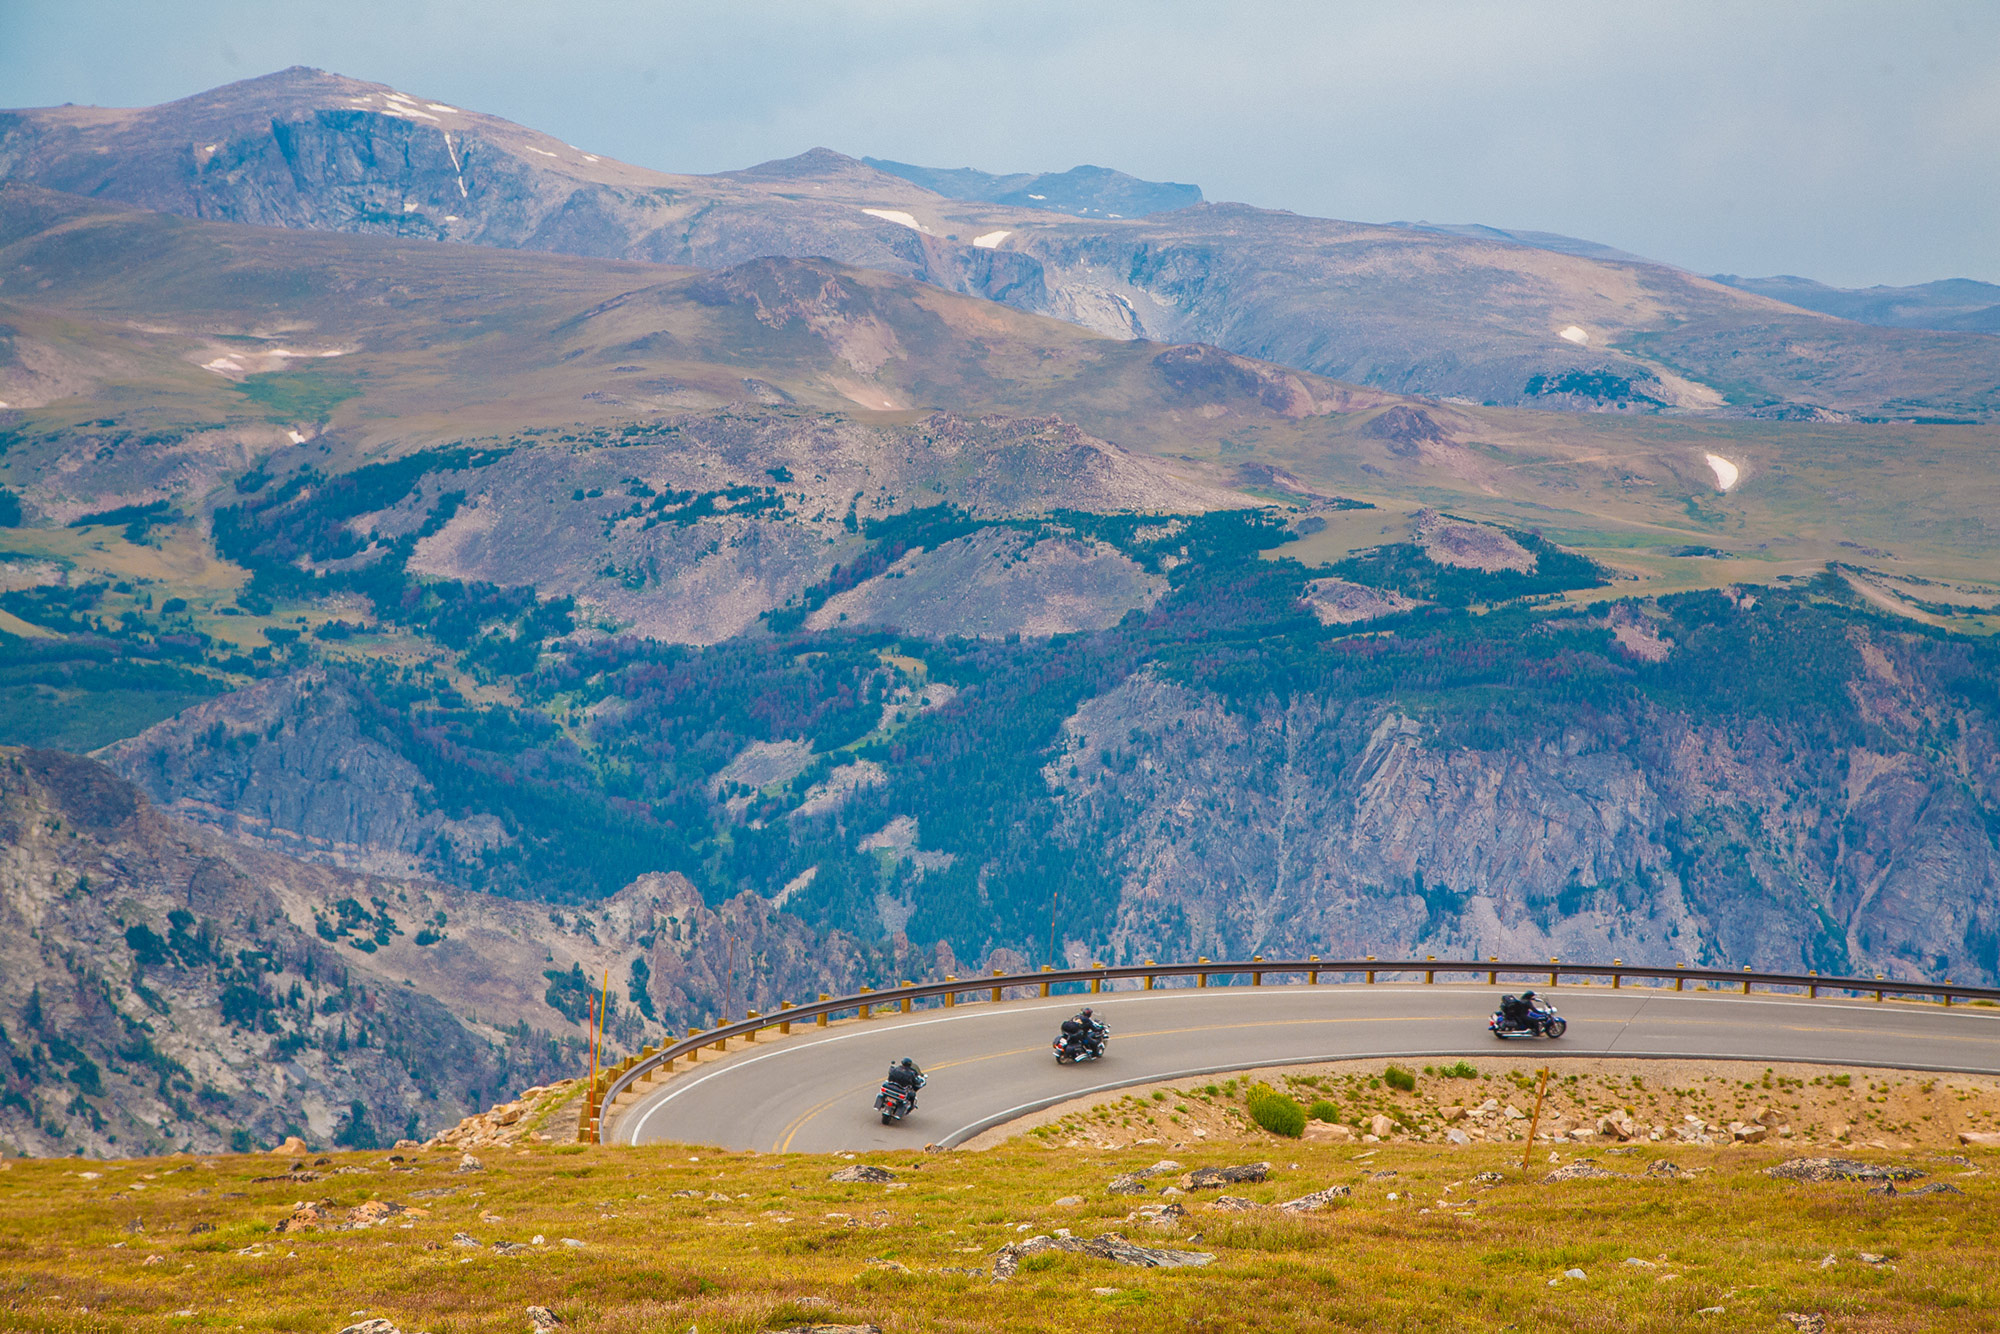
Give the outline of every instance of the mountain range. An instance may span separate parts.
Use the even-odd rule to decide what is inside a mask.
[[[615,162],[496,118],[335,75],[295,69],[140,112],[69,107],[0,114],[0,751],[1,1140],[19,1151],[91,1153],[429,1134],[510,1085],[577,1072],[586,992],[611,978],[619,1050],[813,992],[997,966],[1247,952],[1552,954],[1995,979],[2000,960],[2000,470],[1993,469],[1994,338],[1870,326],[1552,234],[1299,218],[1094,169],[1010,178],[813,153],[718,176],[669,176]]]

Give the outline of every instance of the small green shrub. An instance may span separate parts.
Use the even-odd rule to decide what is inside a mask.
[[[1262,1083],[1250,1085],[1247,1095],[1249,1114],[1258,1125],[1275,1134],[1295,1138],[1302,1135],[1306,1121],[1306,1112],[1295,1100]]]
[[[1390,1066],[1384,1071],[1383,1082],[1394,1088],[1407,1092],[1414,1092],[1416,1088],[1416,1075],[1410,1071],[1396,1066]]]
[[[1313,1102],[1307,1110],[1307,1114],[1310,1119],[1336,1125],[1339,1120],[1339,1109],[1331,1102],[1325,1099],[1320,1099]]]

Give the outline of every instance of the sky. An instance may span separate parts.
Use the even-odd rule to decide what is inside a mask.
[[[598,153],[669,172],[724,171],[818,147],[927,165],[1005,171],[1063,170],[1083,162],[1201,186],[1209,198],[1363,221],[1473,222],[1578,235],[1704,273],[1795,274],[1846,287],[1968,277],[2000,282],[2000,4],[1993,0],[1544,3],[1540,0],[1227,0],[1059,0],[653,0],[447,3],[442,0],[0,0],[0,105],[149,105],[295,64],[311,65],[521,122]]]

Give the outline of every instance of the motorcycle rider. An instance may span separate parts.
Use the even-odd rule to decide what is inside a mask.
[[[1534,992],[1531,990],[1520,996],[1504,995],[1501,1002],[1501,1011],[1503,1022],[1514,1027],[1527,1027],[1530,1023],[1536,997]]]
[[[917,1093],[926,1081],[923,1073],[910,1058],[906,1057],[890,1066],[887,1077],[888,1082],[906,1090],[911,1111],[917,1106]]]
[[[1086,1006],[1076,1015],[1074,1020],[1079,1026],[1079,1034],[1086,1047],[1095,1055],[1101,1055],[1104,1041],[1108,1034],[1108,1027],[1094,1018],[1092,1007]]]

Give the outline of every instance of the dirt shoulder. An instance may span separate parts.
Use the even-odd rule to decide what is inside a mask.
[[[1157,1146],[1176,1150],[1230,1143],[1271,1143],[1277,1138],[1252,1122],[1244,1104],[1251,1083],[1266,1083],[1316,1111],[1302,1138],[1312,1140],[1457,1144],[1524,1141],[1534,1116],[1540,1068],[1551,1069],[1536,1138],[1588,1144],[1634,1142],[1709,1145],[1770,1141],[1805,1147],[1958,1147],[1971,1135],[2000,1136],[2000,1077],[1793,1063],[1497,1055],[1448,1065],[1406,1063],[1416,1087],[1406,1091],[1383,1081],[1390,1064],[1380,1060],[1319,1062],[1139,1085],[1068,1101],[991,1129],[961,1147],[984,1150],[1024,1135],[1058,1147],[1105,1149]]]

